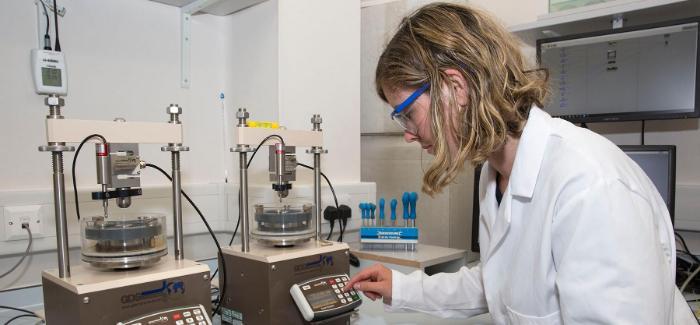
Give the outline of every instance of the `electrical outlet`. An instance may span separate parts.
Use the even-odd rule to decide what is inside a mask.
[[[5,241],[28,239],[28,234],[27,230],[22,228],[22,224],[25,223],[29,224],[33,237],[38,237],[43,235],[43,222],[41,216],[41,206],[37,205],[33,205],[29,206],[13,206],[4,208],[4,215]]]

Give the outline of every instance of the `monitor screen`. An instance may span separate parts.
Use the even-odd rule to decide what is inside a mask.
[[[668,207],[672,223],[674,222],[675,198],[675,146],[669,145],[648,145],[626,146],[619,146],[632,160],[636,162],[647,175],[655,186]],[[479,192],[479,179],[481,172],[481,166],[477,166],[475,170],[473,188],[473,203],[471,251],[479,253],[479,221],[480,211],[478,190]]]
[[[540,66],[548,71],[551,95],[544,109],[553,115],[575,122],[587,122],[660,119],[697,117],[700,102],[696,96],[698,81],[698,19],[677,22],[538,40],[537,51]]]
[[[673,223],[674,220],[675,200],[675,146],[654,146],[656,145],[624,146],[619,147],[634,161],[638,164],[651,180],[667,205]]]

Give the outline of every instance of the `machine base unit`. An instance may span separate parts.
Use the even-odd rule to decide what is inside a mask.
[[[290,288],[296,284],[330,275],[349,273],[349,245],[342,243],[310,240],[311,241],[290,247],[267,247],[251,241],[250,252],[242,253],[240,247],[224,247],[222,259],[226,262],[226,278],[223,284],[226,290],[221,310],[222,324],[250,324],[254,325],[261,324],[309,324],[302,315],[290,293]],[[335,325],[350,324],[350,313],[324,321],[323,324]]]
[[[187,324],[187,318],[192,318],[191,324],[199,325],[210,324],[211,303],[209,269],[206,265],[187,260],[176,261],[171,257],[167,257],[159,263],[151,267],[131,270],[114,271],[102,270],[86,265],[71,268],[72,273],[70,278],[59,278],[57,270],[45,270],[42,275],[44,302],[47,324],[55,325],[72,324],[126,324],[131,325],[144,324]]]

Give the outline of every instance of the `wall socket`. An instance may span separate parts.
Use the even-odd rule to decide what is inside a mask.
[[[33,238],[43,237],[43,222],[41,214],[41,205],[31,205],[29,206],[13,206],[4,208],[4,227],[5,241],[29,239],[27,230],[22,228],[22,223],[29,223]]]

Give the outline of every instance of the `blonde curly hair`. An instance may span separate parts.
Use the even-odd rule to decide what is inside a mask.
[[[445,3],[434,3],[422,7],[402,20],[396,33],[387,45],[379,59],[375,76],[377,93],[386,102],[385,89],[415,89],[427,83],[431,85],[430,97],[431,101],[429,114],[434,138],[435,158],[423,177],[423,191],[430,195],[438,193],[454,179],[467,160],[474,166],[482,163],[494,152],[504,146],[508,134],[519,138],[533,104],[542,107],[547,94],[547,74],[539,70],[526,70],[526,60],[520,49],[520,43],[494,19],[484,12],[467,6]],[[465,108],[459,109],[451,86],[446,94],[440,91],[440,85],[448,83],[445,69],[457,69],[467,81],[469,102]],[[449,131],[455,135],[458,146],[456,156],[449,152],[446,139]],[[454,121],[447,121],[445,112],[449,108],[451,113],[457,115]]]

